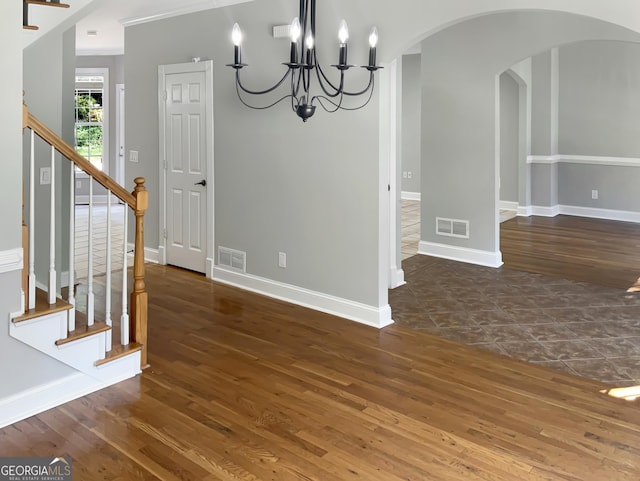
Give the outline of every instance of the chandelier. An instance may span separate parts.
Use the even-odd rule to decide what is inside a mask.
[[[357,110],[367,105],[372,98],[374,87],[374,72],[382,67],[376,66],[376,47],[378,39],[377,29],[373,27],[369,36],[369,54],[368,65],[361,67],[369,71],[369,78],[367,86],[359,91],[346,91],[345,86],[345,72],[354,66],[347,63],[347,41],[350,35],[345,20],[341,21],[338,34],[339,44],[338,63],[332,66],[339,72],[339,80],[332,82],[325,73],[319,61],[316,46],[316,0],[300,0],[299,17],[294,18],[290,26],[289,31],[291,41],[289,61],[283,64],[288,68],[283,77],[274,85],[268,89],[256,91],[244,87],[240,78],[240,70],[248,65],[242,62],[241,51],[242,33],[238,24],[233,24],[232,39],[234,46],[234,63],[226,65],[235,70],[235,81],[238,98],[245,106],[255,109],[266,109],[274,106],[284,100],[290,99],[292,109],[305,123],[315,112],[317,103],[326,111],[331,113],[341,110]],[[257,95],[271,94],[284,84],[290,77],[290,92],[269,105],[263,106],[254,106],[244,99],[242,94]],[[355,107],[343,105],[344,97],[355,97],[366,95],[364,102]],[[315,81],[317,94],[312,95],[312,85]]]

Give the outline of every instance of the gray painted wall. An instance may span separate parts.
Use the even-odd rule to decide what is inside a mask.
[[[266,26],[287,23],[295,16],[294,5],[271,0],[213,10],[125,28],[125,82],[127,87],[126,150],[139,150],[139,164],[127,164],[127,178],[141,175],[147,178],[151,204],[145,222],[145,243],[152,248],[158,248],[158,182],[159,174],[157,65],[187,62],[194,56],[214,60],[215,160],[215,228],[217,244],[247,252],[247,270],[251,274],[374,306],[386,305],[386,299],[379,299],[378,278],[378,201],[379,175],[377,94],[366,108],[358,111],[329,114],[320,111],[305,125],[292,113],[286,102],[268,111],[253,111],[242,106],[236,97],[232,71],[223,65],[232,61],[232,46],[229,39],[232,23],[238,20],[246,33],[242,59],[252,65],[242,71],[248,88],[263,88],[282,75],[281,63],[288,54],[288,40],[274,40]],[[349,19],[351,37],[354,41],[349,50],[350,60],[356,63],[365,62],[367,27]],[[330,38],[327,45],[320,45],[327,63],[336,55],[335,39]],[[330,9],[322,9],[323,23],[338,23]],[[278,251],[287,252],[287,269],[278,268]],[[354,70],[354,86],[361,85],[364,79]]]
[[[548,12],[528,12],[499,14],[477,18],[454,26],[430,37],[422,43],[423,100],[422,121],[422,240],[494,253],[498,246],[498,231],[496,222],[495,123],[496,95],[496,76],[518,61],[547,50],[556,45],[594,38],[638,38],[633,33],[588,18]],[[466,240],[435,236],[435,216],[470,220],[470,239]]]
[[[75,27],[66,30],[56,29],[46,35],[26,48],[23,53],[23,82],[25,93],[25,101],[33,114],[69,143],[73,144],[73,133],[74,117],[73,108],[75,57]],[[36,254],[36,275],[39,282],[46,283],[48,278],[49,260],[50,213],[48,209],[41,206],[49,206],[50,185],[39,185],[39,169],[51,166],[51,148],[36,136],[36,155],[35,160],[36,182],[36,209],[35,213],[37,230],[35,246]],[[56,153],[56,175],[58,180],[62,182],[56,190],[56,251],[58,282],[59,287],[61,273],[68,269],[68,254],[69,190],[70,162]],[[28,135],[24,135],[23,144],[24,172],[27,179],[29,151]],[[28,206],[28,192],[25,190],[25,205]]]
[[[614,157],[640,157],[640,64],[640,44],[613,42],[582,42],[565,46],[560,50],[560,93],[561,97],[559,123],[560,139],[560,152],[573,155],[609,156]]]
[[[551,82],[551,54],[549,50],[545,52],[532,57],[532,85],[534,86],[532,90],[532,118],[531,147],[533,155],[551,155],[551,105],[552,101]]]
[[[558,181],[559,185],[558,198],[559,204],[563,205],[610,209],[636,212],[640,212],[640,197],[637,193],[640,182],[640,168],[598,165],[560,164],[558,168]],[[592,200],[591,194],[592,188],[599,191],[598,200]]]
[[[519,91],[519,87],[516,81],[507,73],[503,73],[500,77],[500,191],[500,201],[518,202],[518,159],[520,146]]]
[[[402,56],[403,71],[402,76],[402,110],[403,114],[402,125],[402,192],[420,193],[420,158],[421,108],[421,54],[412,54]],[[411,178],[405,178],[404,173],[411,172]]]
[[[640,45],[635,43],[604,41],[584,41],[560,47],[559,56],[559,154],[571,155],[638,158],[640,154],[640,126],[637,121],[640,114]],[[636,187],[640,182],[640,168],[570,163],[563,163],[558,165],[533,165],[532,170],[532,203],[536,206],[550,207],[560,205],[628,211],[639,211]],[[534,57],[534,74],[533,95],[541,104],[533,109],[537,114],[534,131],[538,133],[534,155],[548,155],[550,151],[546,144],[550,141],[550,55],[545,54]],[[595,200],[591,198],[591,190],[598,190],[599,198]]]
[[[0,179],[0,202],[3,206],[2,220],[3,224],[3,232],[0,238],[0,251],[21,247],[22,178],[22,147],[21,138],[23,62],[21,49],[4,48],[0,56],[3,65],[2,88],[0,88],[0,103],[3,107],[3,113],[0,117],[0,144],[3,150],[3,170]],[[20,305],[21,271],[14,271],[0,275],[0,363],[3,367],[0,371],[0,398],[11,395],[68,374],[73,370],[19,342],[9,336],[9,314],[19,311]],[[2,8],[0,19],[0,44],[7,46],[22,44],[21,22],[22,10],[18,2],[8,2]],[[61,92],[55,92],[57,98]]]

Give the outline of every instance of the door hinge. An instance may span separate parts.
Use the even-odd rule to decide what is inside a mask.
[[[163,230],[163,238],[167,239],[168,235],[167,233],[167,229],[165,227]]]
[[[168,91],[166,90],[164,91],[163,92],[163,100],[166,101],[167,101],[168,97]]]
[[[391,191],[391,187],[389,183],[388,185],[388,191],[390,192]]]

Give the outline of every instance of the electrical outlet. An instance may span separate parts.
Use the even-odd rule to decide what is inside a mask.
[[[599,194],[598,190],[592,190],[592,198],[593,200],[597,200],[599,198]]]
[[[408,179],[412,179],[412,172],[410,171],[408,171],[407,174]]]
[[[406,180],[407,176],[407,171],[403,171],[403,178],[405,178]]]
[[[286,253],[282,252],[279,252],[278,259],[278,264],[280,268],[286,268]]]
[[[129,157],[130,162],[138,163],[138,151],[132,150],[130,150],[130,159]]]

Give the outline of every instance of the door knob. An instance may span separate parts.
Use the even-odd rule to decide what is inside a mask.
[[[203,186],[203,187],[207,185],[207,183],[205,179],[204,179],[199,182],[197,182],[193,185],[199,185]]]

